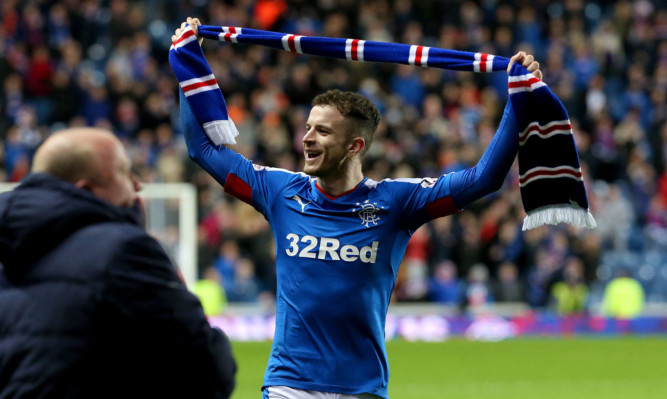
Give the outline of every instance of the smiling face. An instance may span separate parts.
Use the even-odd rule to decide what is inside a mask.
[[[357,152],[353,151],[355,144],[355,138],[351,137],[348,132],[351,127],[351,121],[343,117],[335,106],[313,106],[306,124],[307,132],[303,139],[305,161],[304,166],[304,172],[309,175],[322,178],[334,178],[343,174],[345,165]]]

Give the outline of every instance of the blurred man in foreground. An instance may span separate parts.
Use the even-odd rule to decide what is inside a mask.
[[[227,337],[219,330],[209,327],[199,302],[186,288],[161,246],[144,231],[137,193],[140,187],[121,142],[110,132],[86,127],[54,134],[45,141],[35,155],[32,171],[15,190],[0,196],[0,363],[0,398],[46,397],[53,398],[140,398],[157,397],[228,398],[233,388],[236,366]]]

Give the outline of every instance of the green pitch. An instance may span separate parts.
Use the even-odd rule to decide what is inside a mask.
[[[640,337],[634,338],[518,339],[494,343],[469,342],[462,340],[434,343],[391,341],[387,345],[391,370],[389,389],[390,399],[586,399],[593,398],[616,399],[662,399],[667,397],[667,338]],[[271,343],[236,343],[232,344],[239,364],[237,388],[231,399],[261,399],[259,390]]]

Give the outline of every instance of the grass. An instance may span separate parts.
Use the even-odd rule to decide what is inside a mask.
[[[584,399],[600,397],[606,399],[663,399],[667,390],[667,339],[656,337],[520,339],[493,343],[473,342],[458,339],[440,343],[392,341],[387,343],[391,372],[389,395],[391,399],[484,399]],[[260,387],[271,343],[247,343],[235,342],[233,346],[239,365],[236,390],[231,399],[261,399]]]

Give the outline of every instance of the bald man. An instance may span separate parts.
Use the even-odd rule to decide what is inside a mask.
[[[228,398],[233,388],[236,366],[227,336],[208,325],[199,301],[185,287],[163,249],[142,227],[137,191],[141,189],[123,145],[111,132],[84,128],[67,130],[50,136],[35,153],[32,171],[14,191],[0,195],[0,358],[0,398],[42,397],[59,398]]]
[[[33,162],[32,173],[48,173],[63,180],[73,183],[76,187],[90,192],[96,196],[107,201],[116,206],[134,206],[138,197],[137,193],[140,189],[140,185],[136,175],[132,174],[130,160],[121,142],[111,133],[100,129],[84,128],[75,128],[50,136],[36,152]]]

